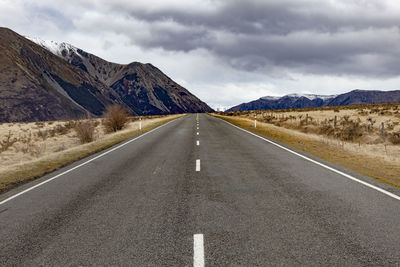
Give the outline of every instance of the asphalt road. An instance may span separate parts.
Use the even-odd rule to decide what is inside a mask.
[[[0,266],[76,266],[85,265],[130,266],[190,266],[194,264],[212,266],[277,266],[308,265],[363,266],[368,265],[387,266],[400,264],[400,201],[374,189],[361,184],[238,129],[218,119],[200,114],[198,131],[195,114],[176,120],[106,154],[99,157],[100,153],[0,196]],[[46,183],[7,201],[7,198],[83,163],[83,165]],[[361,180],[377,184],[366,177],[352,174]],[[398,195],[398,190],[380,185]],[[351,172],[329,164],[350,174]]]

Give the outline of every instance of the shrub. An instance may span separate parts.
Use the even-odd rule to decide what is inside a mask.
[[[37,137],[42,138],[43,142],[44,141],[47,139],[48,135],[48,131],[46,130],[38,130],[37,135]]]
[[[106,132],[111,133],[111,132],[115,132],[120,130],[123,129],[128,121],[128,112],[122,106],[118,105],[107,106],[104,116],[103,124],[105,128]]]
[[[16,138],[12,138],[12,134],[10,130],[9,133],[6,137],[5,135],[5,139],[0,142],[0,153],[5,151],[14,144],[17,140]]]
[[[45,123],[43,122],[35,122],[35,125],[39,128],[43,128],[45,125]]]
[[[352,123],[348,123],[347,126],[344,127],[340,133],[340,139],[346,141],[353,141],[358,138],[362,136],[363,132],[361,125],[357,122],[350,122]]]
[[[389,140],[392,144],[397,145],[399,145],[400,143],[400,132],[395,132],[397,133],[392,133],[389,138]]]
[[[319,129],[319,134],[321,134],[325,135],[330,136],[334,135],[335,129],[334,131],[334,127],[328,124],[326,124],[322,125]]]
[[[94,139],[95,126],[94,125],[91,121],[87,120],[85,121],[81,121],[77,122],[75,126],[75,130],[79,139],[82,144],[92,142]]]
[[[44,154],[44,153],[46,149],[46,145],[44,144],[33,144],[31,145],[33,146],[29,147],[29,151],[30,155],[35,157],[39,157]]]
[[[267,123],[271,123],[274,119],[275,118],[269,115],[268,115],[264,117],[263,120],[263,121]]]
[[[69,122],[68,120],[65,124],[64,122],[64,126],[63,124],[64,128],[68,129],[72,129],[75,128],[76,122],[77,121],[71,120]]]

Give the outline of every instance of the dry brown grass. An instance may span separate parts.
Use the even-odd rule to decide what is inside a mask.
[[[244,111],[242,112],[227,112],[221,114],[228,116],[238,116],[244,118],[253,119],[256,117],[258,122],[264,122],[272,124],[276,126],[297,130],[301,132],[315,134],[350,142],[356,142],[361,144],[373,144],[380,143],[389,145],[397,143],[400,132],[400,103],[392,103],[390,104],[356,105],[333,107],[314,108],[300,109]],[[384,130],[382,131],[382,124]]]
[[[122,106],[118,105],[107,106],[104,116],[104,118],[103,123],[105,128],[108,133],[115,132],[116,132],[123,129],[128,121],[128,112]]]
[[[357,141],[346,141],[341,138],[325,134],[333,131],[331,128],[322,134],[306,132],[303,127],[295,128],[288,128],[270,123],[264,122],[258,122],[256,130],[254,127],[254,117],[250,119],[250,116],[224,116],[213,114],[215,116],[225,120],[240,127],[289,145],[298,149],[305,151],[323,159],[346,167],[360,173],[374,178],[378,180],[395,186],[400,187],[400,147],[386,141],[384,136],[380,142],[372,138],[370,143],[361,143],[359,136]],[[375,144],[372,140],[376,141]]]
[[[139,123],[138,119],[134,117],[130,118],[124,129],[115,133],[108,134],[101,123],[101,119],[93,119],[89,121],[95,129],[94,135],[95,141],[85,144],[81,144],[79,137],[73,129],[79,122],[73,121],[63,121],[32,123],[3,123],[0,127],[0,140],[4,141],[16,139],[14,143],[10,145],[2,152],[0,152],[0,192],[7,190],[17,185],[36,178],[89,155],[112,146],[129,138],[133,137],[174,119],[183,115],[172,115],[170,116],[148,116],[143,118],[142,123],[142,130],[139,132]],[[83,119],[80,123],[86,123]]]
[[[75,125],[75,130],[81,144],[89,143],[93,141],[94,141],[95,135],[95,123],[90,120],[84,120],[82,121],[78,121]]]
[[[12,135],[10,130],[9,132],[0,143],[0,153],[5,151],[13,145],[17,140],[16,138],[12,138]]]

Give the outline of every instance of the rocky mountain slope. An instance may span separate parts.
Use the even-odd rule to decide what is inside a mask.
[[[306,94],[302,95],[298,94],[292,94],[279,97],[273,97],[269,96],[263,97],[257,100],[235,106],[227,111],[261,110],[272,109],[300,108],[304,108],[328,106],[335,106],[357,104],[389,103],[392,102],[400,102],[400,90],[390,91],[380,91],[358,90],[354,90],[350,92],[338,95],[316,95]]]
[[[159,70],[150,64],[133,63],[128,65],[122,65],[108,62],[64,43],[62,50],[58,44],[47,45],[33,42],[6,28],[0,28],[0,122],[69,119],[82,117],[89,113],[95,116],[100,116],[104,111],[106,106],[116,103],[123,105],[133,114],[158,114],[192,112],[207,112],[212,110],[188,91],[171,80]]]
[[[10,30],[0,27],[0,121],[27,121],[61,119],[76,118],[84,115],[88,112],[94,115],[101,115],[107,105],[114,103],[124,103],[113,90],[83,71],[66,62],[48,51]]]
[[[144,64],[135,62],[125,65],[109,62],[66,43],[59,43],[41,40],[37,38],[30,39],[71,64],[81,69],[114,90],[128,107],[138,114],[161,114],[172,113],[195,112],[209,112],[213,110],[187,90],[172,80],[157,68],[150,64]]]

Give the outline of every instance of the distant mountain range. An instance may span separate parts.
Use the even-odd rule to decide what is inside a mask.
[[[388,103],[393,102],[400,102],[400,90],[390,91],[355,90],[347,93],[336,95],[324,95],[302,94],[291,94],[280,97],[270,96],[263,97],[257,100],[235,106],[227,110],[228,111],[262,110],[275,109],[300,108],[304,108],[328,106],[334,106],[358,104]]]
[[[100,116],[108,105],[117,103],[124,106],[133,115],[149,115],[194,112],[212,112],[211,108],[184,88],[172,80],[151,64],[144,64],[137,62],[125,65],[108,62],[98,57],[66,43],[60,43],[33,38],[28,39],[6,28],[0,28],[0,122],[50,120],[79,118],[89,113],[95,116]]]

